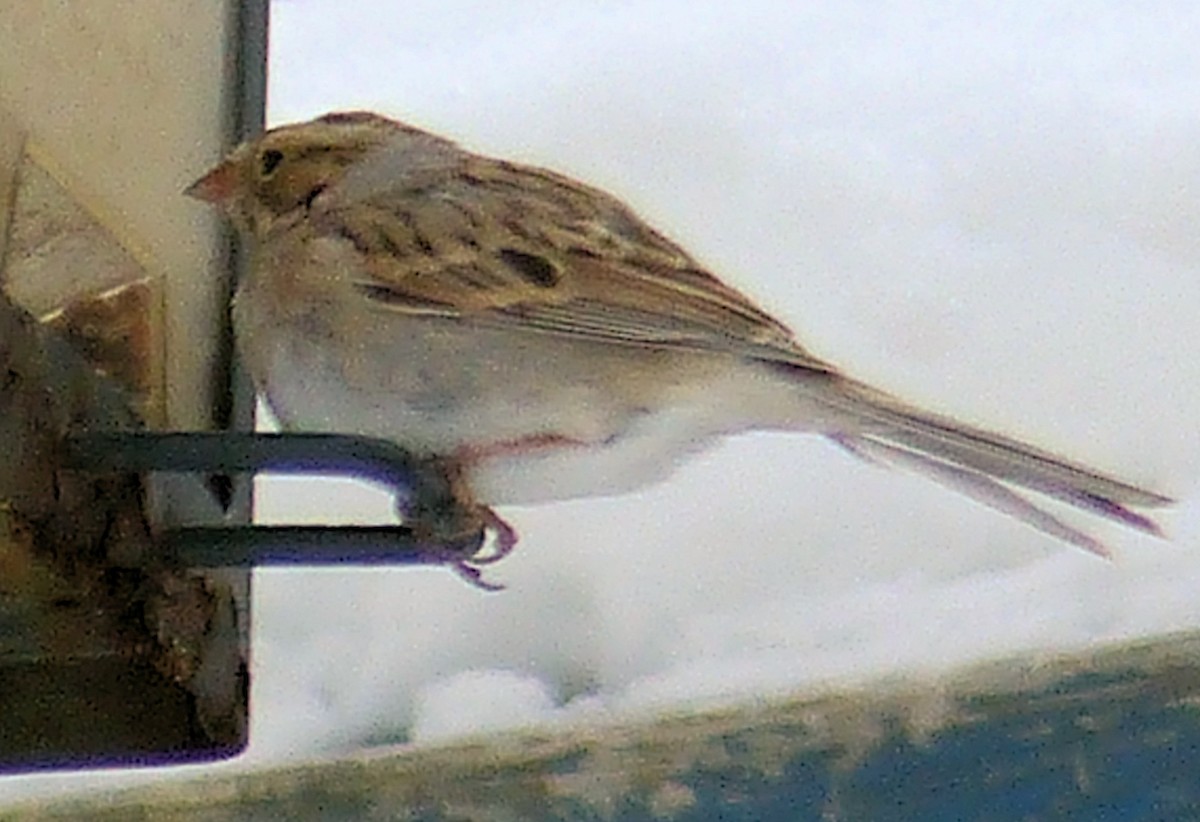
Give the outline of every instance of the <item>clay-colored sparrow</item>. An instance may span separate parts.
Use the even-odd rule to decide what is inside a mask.
[[[787,329],[612,197],[557,173],[469,153],[445,139],[370,113],[339,113],[279,128],[241,146],[190,188],[188,193],[221,207],[254,249],[250,275],[238,290],[233,314],[239,345],[259,390],[286,429],[365,434],[392,440],[415,453],[437,458],[454,474],[462,501],[500,532],[501,552],[516,538],[486,506],[625,492],[662,479],[682,460],[725,435],[759,428],[823,433],[857,454],[914,467],[1064,541],[1103,554],[1102,544],[1009,490],[1013,484],[1154,534],[1156,525],[1128,507],[1157,507],[1172,500],[1011,439],[925,412],[843,374],[806,351]]]

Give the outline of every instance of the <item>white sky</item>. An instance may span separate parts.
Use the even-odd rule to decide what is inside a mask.
[[[371,108],[445,134],[471,148],[553,167],[609,189],[791,325],[814,352],[906,398],[1031,440],[1183,498],[1166,543],[1077,518],[1117,551],[1111,564],[1058,544],[923,479],[863,465],[818,439],[765,434],[732,441],[685,467],[668,483],[632,496],[503,510],[524,537],[515,555],[488,572],[507,592],[483,596],[443,570],[258,572],[254,605],[253,758],[259,761],[341,750],[407,734],[422,740],[513,724],[613,717],[666,705],[800,690],[902,670],[938,670],[1026,649],[1068,648],[1200,626],[1200,430],[1200,230],[1200,54],[1195,47],[1200,7],[1187,1],[1129,4],[1012,2],[996,13],[932,2],[789,2],[421,0],[278,0],[273,8],[270,118],[275,124],[338,109]],[[287,480],[264,487],[260,509],[268,517],[379,521],[389,503],[354,489]],[[45,777],[0,780],[0,799],[37,784],[73,784]]]

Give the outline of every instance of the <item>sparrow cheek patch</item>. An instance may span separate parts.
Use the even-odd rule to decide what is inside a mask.
[[[558,271],[554,265],[542,257],[512,249],[505,248],[499,251],[499,258],[525,281],[540,288],[552,288],[559,282],[560,276]]]

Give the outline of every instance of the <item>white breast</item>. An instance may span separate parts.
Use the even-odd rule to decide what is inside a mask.
[[[666,477],[680,461],[726,434],[771,424],[796,404],[797,394],[775,373],[730,355],[668,352],[509,328],[475,327],[461,321],[415,316],[365,302],[343,279],[349,265],[338,248],[319,243],[306,247],[302,261],[313,268],[304,284],[325,289],[304,299],[278,298],[284,287],[264,288],[262,271],[242,287],[233,311],[238,340],[257,386],[285,429],[360,434],[388,439],[415,453],[449,458],[481,451],[489,455],[468,463],[466,477],[478,500],[487,504],[526,503],[629,491]],[[296,260],[275,258],[266,276],[280,278]],[[558,438],[553,446],[521,448],[522,443],[546,442]],[[319,310],[301,311],[315,299]]]

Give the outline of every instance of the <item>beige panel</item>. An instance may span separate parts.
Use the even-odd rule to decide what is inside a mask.
[[[215,250],[214,215],[180,195],[181,190],[220,153],[226,126],[221,100],[229,63],[226,58],[229,18],[225,4],[207,0],[94,0],[88,2],[47,4],[25,0],[0,0],[0,106],[8,110],[29,135],[29,155],[111,232],[153,279],[163,282],[167,309],[166,407],[171,428],[208,428],[211,405],[210,364],[218,345],[210,325],[222,299],[217,274],[223,261]]]

